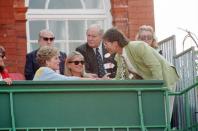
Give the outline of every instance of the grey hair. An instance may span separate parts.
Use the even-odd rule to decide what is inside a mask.
[[[48,46],[44,46],[40,48],[37,53],[36,58],[36,59],[40,66],[46,66],[46,61],[50,60],[51,58],[57,55],[59,55],[59,50],[55,47]]]
[[[39,33],[39,38],[43,36],[41,35],[47,33],[53,34],[51,35],[54,36],[54,34],[51,30],[47,29],[42,29]]]
[[[89,26],[87,30],[87,31],[92,28],[96,28],[98,31],[99,35],[103,35],[104,31],[101,26],[102,25],[97,24],[93,24]]]

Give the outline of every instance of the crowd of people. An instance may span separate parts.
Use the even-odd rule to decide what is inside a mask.
[[[151,26],[145,25],[141,26],[138,31],[135,40],[137,41],[130,41],[121,31],[116,28],[110,28],[105,33],[99,24],[93,24],[88,27],[86,34],[87,38],[87,42],[83,44],[76,48],[76,50],[68,54],[67,56],[65,52],[59,51],[54,45],[55,36],[51,30],[44,29],[39,32],[38,42],[39,48],[31,52],[26,55],[26,62],[25,66],[24,73],[26,80],[32,80],[36,81],[41,80],[123,80],[128,79],[157,80],[164,80],[166,86],[175,91],[175,85],[179,77],[174,66],[169,63],[165,59],[162,55],[162,51],[158,47],[157,41],[154,30]],[[5,53],[5,49],[0,45],[0,79],[4,81],[8,84],[12,84],[12,80],[9,76],[9,74],[5,66],[4,61],[6,58]]]
[[[55,36],[51,30],[44,29],[39,32],[38,42],[39,48],[31,52],[26,55],[26,61],[25,66],[24,73],[26,80],[40,81],[43,80],[112,80],[128,80],[132,79],[149,80],[164,80],[164,85],[170,89],[170,90],[175,91],[176,86],[179,76],[174,66],[167,61],[163,56],[162,51],[159,49],[157,41],[154,30],[151,26],[145,25],[140,26],[134,41],[130,41],[121,31],[114,27],[109,29],[105,33],[98,23],[93,25],[89,26],[86,33],[87,38],[87,42],[77,47],[75,51],[70,52],[67,56],[65,52],[59,51],[54,45]],[[12,84],[12,80],[9,74],[4,62],[6,59],[6,52],[3,46],[0,46],[0,81],[5,81],[8,85]],[[172,97],[170,101],[170,112],[172,112],[173,108],[174,97]]]

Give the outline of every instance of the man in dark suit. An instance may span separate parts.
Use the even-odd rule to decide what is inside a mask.
[[[76,48],[76,51],[80,52],[84,57],[85,59],[85,69],[87,73],[93,73],[98,75],[98,77],[103,77],[105,74],[110,73],[109,77],[114,78],[116,73],[117,65],[114,59],[114,55],[110,55],[104,47],[102,40],[103,31],[99,25],[95,24],[93,24],[88,28],[86,33],[87,37],[87,43],[84,44]],[[98,51],[101,57],[101,58],[99,61],[98,58],[97,51]],[[101,73],[100,69],[98,68],[102,68],[104,69],[104,73]]]
[[[37,61],[36,62],[36,57],[37,51],[40,49],[36,49],[38,50],[35,50],[31,52],[26,55],[26,60],[25,69],[24,73],[26,80],[32,80],[34,76],[35,73],[40,66],[39,65]],[[45,29],[44,29],[39,32],[39,38],[38,43],[40,47],[39,48],[43,46],[53,46],[55,37],[54,36],[53,32],[49,30]],[[60,52],[59,60],[60,59],[59,71],[56,72],[59,72],[60,74],[64,74],[64,65],[66,57],[66,54],[62,52]]]

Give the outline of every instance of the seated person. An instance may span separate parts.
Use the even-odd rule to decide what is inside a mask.
[[[158,45],[157,40],[153,27],[152,27],[148,25],[143,25],[141,26],[140,26],[137,34],[135,39],[139,41],[143,41],[149,44],[149,46],[150,46],[155,49],[161,54],[162,54],[162,50],[160,50]]]
[[[85,68],[86,72],[91,73],[97,74],[99,78],[100,77],[101,78],[109,73],[111,74],[108,74],[110,78],[114,78],[116,73],[117,65],[114,59],[115,54],[110,55],[106,49],[105,50],[104,44],[102,38],[103,34],[103,30],[101,26],[97,24],[93,24],[89,26],[86,33],[87,38],[87,42],[84,44],[76,48],[76,51],[80,52],[84,57],[85,61]]]
[[[65,64],[65,75],[68,76],[74,76],[81,77],[90,78],[94,78],[98,80],[105,80],[109,79],[108,75],[110,74],[108,73],[101,78],[98,78],[97,74],[87,73],[85,71],[85,66],[84,57],[80,52],[74,51],[75,52],[71,52],[67,57]]]
[[[65,63],[65,70],[64,74],[67,76],[71,76],[86,77],[96,78],[97,76],[97,74],[87,73],[85,73],[85,67],[84,63],[85,65],[84,56],[82,54],[76,51],[75,51],[73,52],[72,52],[68,55],[66,60]]]
[[[31,52],[26,55],[26,61],[24,73],[26,80],[32,80],[34,76],[36,71],[37,71],[40,66],[37,62],[36,59],[37,53],[39,49],[37,49]],[[38,42],[39,48],[45,46],[54,46],[55,42],[54,44],[55,37],[52,31],[51,31],[47,29],[44,29],[40,31],[39,34]],[[63,75],[64,73],[64,62],[65,64],[66,55],[65,53],[60,51],[59,60],[60,58],[59,70],[56,71]]]
[[[60,74],[55,71],[58,70],[59,70],[59,66],[60,62],[59,57],[59,52],[57,48],[50,46],[43,46],[38,50],[36,58],[37,61],[40,65],[41,66],[36,72],[33,80],[35,81],[42,80],[80,80],[80,77],[70,76],[65,76]]]
[[[5,50],[3,46],[0,45],[0,81],[2,81],[2,80],[6,82],[6,83],[10,85],[11,83],[12,85],[12,80],[9,75],[7,69],[5,67],[4,61],[6,58],[5,54]]]

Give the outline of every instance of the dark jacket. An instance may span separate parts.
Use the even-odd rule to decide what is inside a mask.
[[[95,53],[93,49],[94,48],[89,47],[87,43],[84,44],[76,48],[76,51],[80,52],[84,57],[85,59],[85,69],[87,73],[93,73],[98,75],[98,69],[96,57]],[[109,58],[105,58],[104,56],[107,52],[108,53],[106,49],[105,50],[104,45],[102,45],[103,53],[103,64],[112,63],[116,66],[115,67],[107,70],[108,73],[111,73],[110,77],[113,78],[115,77],[116,73],[117,65],[115,60],[114,59],[115,55],[111,55]]]
[[[26,55],[26,61],[24,73],[26,80],[33,80],[35,73],[40,66],[39,65],[36,60],[36,55],[38,50],[35,50],[31,52]],[[62,52],[60,52],[60,57],[59,55],[60,62],[60,66],[59,64],[60,68],[60,74],[64,74],[64,65],[66,57],[66,54]]]

